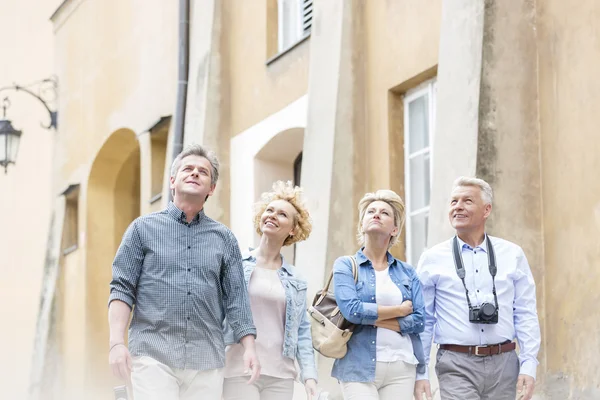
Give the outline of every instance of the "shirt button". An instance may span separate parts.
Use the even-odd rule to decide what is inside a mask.
[[[477,290],[477,293],[479,293],[479,290]]]
[[[375,362],[375,359],[372,359],[373,362]]]
[[[188,316],[187,319],[188,320],[192,319]]]
[[[372,341],[372,344],[375,344],[375,341]]]
[[[188,268],[187,271],[190,272],[191,270],[191,268]]]
[[[374,298],[376,297],[372,297],[372,300],[376,299]]]
[[[484,332],[484,329],[481,329],[481,332]]]
[[[357,315],[357,313],[354,313],[354,315]]]
[[[189,291],[188,290],[187,295],[191,295],[191,292]]]
[[[187,249],[191,249],[191,246],[187,246]]]
[[[476,273],[478,273],[478,270],[476,270]]]

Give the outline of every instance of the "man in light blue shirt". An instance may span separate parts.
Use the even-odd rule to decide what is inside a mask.
[[[540,345],[540,333],[536,305],[535,285],[526,256],[519,246],[506,240],[485,235],[485,223],[491,212],[493,194],[490,185],[481,179],[461,177],[455,181],[449,204],[449,220],[456,233],[456,237],[439,244],[424,252],[419,262],[417,271],[421,282],[426,314],[424,331],[421,335],[427,365],[433,339],[439,346],[435,369],[439,380],[441,400],[514,400],[517,390],[522,400],[530,400],[534,391],[538,352]],[[428,370],[425,374],[418,374],[415,386],[415,398],[421,400],[424,393],[431,399]],[[519,356],[515,351],[515,337],[519,344]]]

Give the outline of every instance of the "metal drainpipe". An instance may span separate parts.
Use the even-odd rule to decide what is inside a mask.
[[[174,130],[172,138],[173,143],[172,147],[173,151],[171,160],[174,160],[177,155],[182,151],[184,140],[184,131],[186,110],[189,67],[189,36],[190,24],[189,20],[190,14],[190,0],[179,0],[179,18],[178,43],[179,47],[178,58],[178,76],[177,91],[176,106],[174,114]],[[172,199],[172,192],[169,197]]]

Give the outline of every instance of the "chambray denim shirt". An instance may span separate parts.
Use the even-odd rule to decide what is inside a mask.
[[[311,328],[307,315],[307,282],[300,278],[295,267],[287,263],[282,255],[282,266],[277,273],[284,288],[286,300],[285,335],[282,355],[298,362],[300,369],[300,378],[303,383],[308,379],[318,380],[312,343]],[[243,265],[245,282],[247,287],[251,276],[256,266],[256,259],[248,251],[243,254]],[[225,322],[225,341],[226,345],[235,343],[233,332],[229,325]]]
[[[349,257],[339,257],[334,264],[334,288],[336,300],[341,312],[346,319],[356,325],[354,332],[349,341],[347,353],[344,357],[335,361],[332,371],[332,376],[343,382],[371,382],[375,381],[376,357],[376,347],[377,329],[374,325],[378,317],[376,299],[376,279],[374,270],[371,262],[360,249],[355,255],[358,267],[358,279],[356,285],[353,278],[351,261]],[[413,313],[407,316],[398,318],[401,334],[410,336],[414,354],[418,361],[417,372],[425,372],[425,359],[419,335],[424,329],[424,304],[419,280],[413,267],[396,259],[388,251],[387,256],[390,276],[401,291],[404,299],[413,301]]]

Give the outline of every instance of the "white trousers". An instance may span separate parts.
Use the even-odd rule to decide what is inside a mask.
[[[247,384],[249,376],[229,378],[225,379],[223,397],[224,400],[292,400],[294,388],[294,379],[290,379],[278,378],[265,375],[261,375],[251,386]]]
[[[403,361],[398,361],[394,362],[377,362],[374,382],[341,382],[341,387],[344,399],[345,400],[409,400],[413,398],[414,387],[416,376],[416,365],[410,364]]]
[[[221,400],[223,384],[223,369],[215,369],[203,371],[174,369],[167,366],[150,357],[143,356],[139,357],[133,357],[131,378],[134,400]]]

